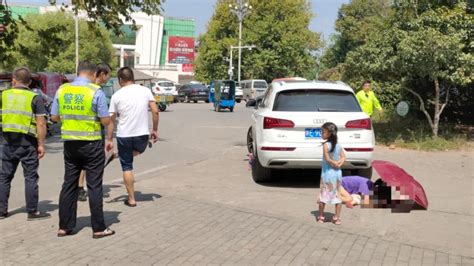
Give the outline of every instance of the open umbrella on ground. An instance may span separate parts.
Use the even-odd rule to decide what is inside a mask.
[[[416,181],[413,177],[404,170],[395,164],[387,161],[377,160],[372,161],[372,167],[376,170],[382,180],[390,186],[396,188],[396,192],[400,194],[400,200],[396,200],[394,203],[404,205],[402,206],[392,206],[396,209],[399,208],[405,211],[409,211],[412,209],[421,209],[426,210],[428,207],[428,202],[425,191],[420,183]]]

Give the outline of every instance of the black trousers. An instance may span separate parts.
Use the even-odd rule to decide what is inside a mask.
[[[77,203],[79,191],[78,188],[78,183],[81,170],[87,171],[86,177],[88,192],[90,212],[91,212],[91,224],[94,232],[104,231],[106,228],[103,211],[103,189],[102,185],[105,159],[105,155],[103,141],[65,141],[64,149],[65,174],[59,201],[59,228],[65,230],[72,230],[76,226],[77,212]]]
[[[20,161],[22,165],[25,181],[25,190],[26,208],[28,213],[36,212],[38,205],[38,185],[39,177],[38,173],[39,161],[37,151],[37,147],[33,146],[4,145],[2,153],[2,164],[0,172],[0,213],[8,213],[8,203],[12,181]]]

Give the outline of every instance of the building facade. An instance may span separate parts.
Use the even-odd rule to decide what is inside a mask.
[[[195,50],[195,23],[194,19],[166,17],[159,15],[148,15],[142,12],[132,13],[132,17],[135,21],[136,28],[134,30],[131,24],[127,22],[122,27],[122,35],[118,36],[111,32],[111,38],[116,52],[115,57],[119,66],[128,66],[142,71],[157,78],[165,78],[177,82],[193,80],[193,65]],[[16,17],[31,14],[40,14],[48,12],[59,12],[61,8],[54,6],[47,6],[43,7],[31,6],[10,6],[12,12]],[[86,14],[78,14],[82,18],[87,19]]]

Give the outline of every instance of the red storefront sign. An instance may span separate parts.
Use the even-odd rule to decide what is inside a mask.
[[[182,71],[185,72],[194,72],[193,65],[194,64],[182,64]]]
[[[168,43],[168,63],[177,64],[191,64],[194,60],[194,38],[186,37],[170,36]]]

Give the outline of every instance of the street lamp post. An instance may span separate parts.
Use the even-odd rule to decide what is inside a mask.
[[[241,78],[241,55],[242,27],[242,23],[245,16],[249,14],[251,9],[252,9],[252,6],[247,3],[244,4],[242,0],[237,0],[237,4],[235,5],[229,4],[230,11],[237,16],[237,17],[239,21],[239,34],[238,47],[239,51],[238,62],[238,82],[240,82]]]
[[[232,80],[233,78],[233,73],[232,58],[232,47],[231,45],[230,53],[229,66],[229,70],[228,72],[229,76],[229,80]]]
[[[239,52],[242,48],[246,48],[250,50],[256,47],[255,45],[249,45],[245,46],[231,46],[230,49],[229,67],[228,73],[229,75],[229,79],[232,80],[233,78],[233,68],[232,64],[233,62],[232,60],[233,56],[233,52],[232,54],[233,49],[239,49]],[[240,81],[240,75],[239,77],[239,83]],[[240,72],[240,67],[239,69],[239,74]]]
[[[75,48],[76,66],[76,72],[77,74],[77,70],[79,63],[79,19],[77,10],[76,9],[75,16]]]

